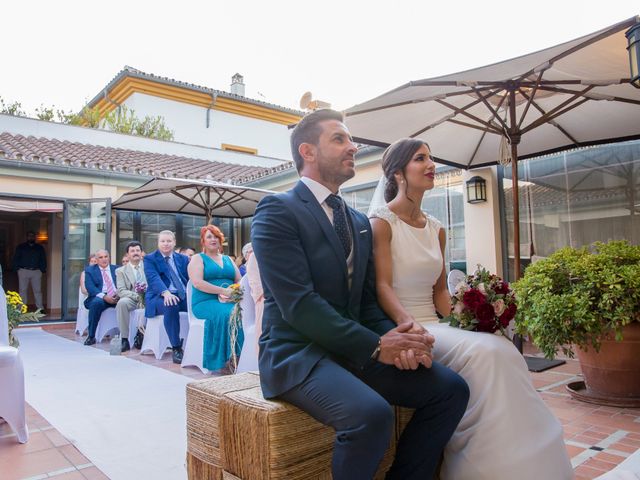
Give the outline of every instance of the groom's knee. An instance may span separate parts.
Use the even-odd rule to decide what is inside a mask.
[[[450,399],[452,407],[459,411],[461,417],[466,409],[469,400],[470,394],[469,386],[461,376],[452,371],[449,377],[449,390],[451,397]]]
[[[342,430],[342,434],[347,436],[353,440],[357,439],[372,442],[381,443],[386,447],[390,439],[394,424],[395,419],[393,407],[379,396],[378,398],[372,399],[368,399],[357,403],[357,408],[355,408],[349,416],[348,427]]]

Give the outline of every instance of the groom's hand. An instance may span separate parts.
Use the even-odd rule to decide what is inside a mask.
[[[381,337],[380,353],[378,359],[382,363],[395,366],[401,369],[416,369],[421,362],[422,358],[426,357],[430,358],[433,341],[433,337],[428,334],[409,332],[413,327],[413,323],[405,323],[391,330]]]
[[[416,333],[426,335],[429,342],[429,354],[420,356],[414,354],[414,356],[420,364],[424,365],[426,368],[430,368],[433,360],[432,351],[433,344],[435,343],[435,337],[426,329],[419,323],[414,320],[410,320],[407,322],[411,325],[407,333]],[[400,364],[403,369],[407,369],[407,363],[403,361],[402,355],[395,363],[398,368],[402,368],[397,365]]]

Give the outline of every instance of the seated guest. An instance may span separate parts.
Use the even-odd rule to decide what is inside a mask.
[[[256,342],[260,337],[262,329],[262,319],[264,308],[264,295],[262,283],[260,276],[259,266],[255,255],[251,253],[246,264],[246,272],[251,292],[251,295],[255,305],[255,334]]]
[[[113,308],[116,306],[118,299],[116,288],[116,272],[117,266],[110,263],[110,255],[108,251],[102,249],[96,252],[97,264],[86,268],[84,281],[88,296],[84,303],[88,311],[88,318],[89,322],[88,331],[88,336],[83,345],[92,345],[96,343],[95,334],[97,326],[103,311],[108,308]]]
[[[131,349],[127,335],[129,328],[129,324],[130,312],[136,309],[140,301],[140,296],[136,291],[136,284],[147,284],[143,268],[142,259],[142,247],[139,241],[132,241],[127,244],[126,249],[127,256],[129,260],[127,264],[121,267],[116,270],[117,290],[119,298],[116,308],[116,313],[121,334],[121,351],[125,352]]]
[[[192,310],[195,317],[204,319],[204,330],[203,367],[212,371],[222,369],[231,357],[232,347],[229,336],[229,318],[234,304],[228,301],[231,293],[229,286],[235,282],[239,282],[241,275],[230,257],[222,254],[222,247],[224,240],[224,236],[220,229],[212,224],[201,228],[201,243],[203,252],[194,256],[188,266],[189,276],[193,284],[192,297]],[[243,332],[240,327],[238,334],[238,339],[235,349],[236,356],[240,353],[244,337]]]
[[[129,256],[125,253],[122,258],[121,261],[121,265],[124,266],[128,264],[129,262]]]
[[[243,277],[247,272],[247,263],[249,259],[253,252],[253,249],[251,243],[248,243],[243,246],[241,253],[240,263],[238,265],[238,269]]]
[[[85,284],[85,270],[83,270],[80,275],[79,284],[80,284],[80,288],[82,292],[86,297],[88,294]],[[93,252],[88,259],[87,266],[92,266],[97,264],[97,260],[96,256]]]
[[[195,253],[195,250],[189,247],[181,247],[178,252],[184,255],[186,255],[191,261],[191,259]]]
[[[189,262],[187,257],[179,253],[174,252],[176,242],[174,233],[166,229],[158,234],[158,249],[144,257],[144,271],[147,282],[147,291],[145,295],[145,314],[148,319],[158,315],[163,315],[165,328],[173,350],[173,362],[177,364],[181,363],[183,355],[182,342],[179,336],[180,329],[179,312],[187,311],[186,300],[186,286],[188,279],[187,266]]]

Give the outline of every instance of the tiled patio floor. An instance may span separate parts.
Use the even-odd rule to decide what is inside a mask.
[[[573,400],[566,391],[565,384],[576,380],[581,370],[576,360],[567,360],[567,364],[541,373],[531,373],[532,381],[546,403],[560,420],[564,427],[566,447],[575,469],[577,480],[592,479],[612,469],[630,455],[640,449],[640,409],[626,409],[593,405]],[[66,439],[31,407],[27,406],[31,438],[25,446],[18,443],[6,424],[0,424],[0,477],[4,480],[14,480],[55,478],[59,480],[106,479],[104,475]],[[124,354],[132,359],[197,379],[208,378],[195,368],[183,368],[173,364],[168,353],[159,361],[152,355],[139,355],[138,350]],[[72,327],[66,325],[61,328],[47,327],[50,332],[81,343],[83,338],[76,336]],[[106,340],[96,347],[107,351],[109,346]]]

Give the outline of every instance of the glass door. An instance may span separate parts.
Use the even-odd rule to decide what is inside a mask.
[[[79,287],[80,275],[86,266],[89,255],[100,249],[106,249],[110,252],[111,236],[111,199],[71,200],[65,201],[63,216],[64,220],[64,230],[62,276],[62,320],[74,320],[77,312],[79,296]]]

